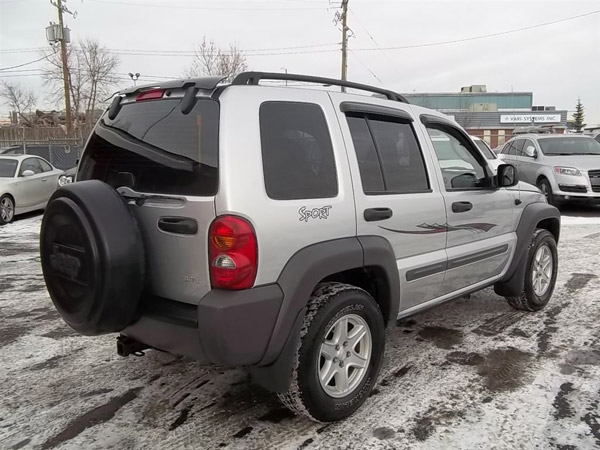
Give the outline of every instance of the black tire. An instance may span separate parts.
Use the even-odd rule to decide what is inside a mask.
[[[139,228],[129,208],[118,193],[108,185],[98,180],[90,180],[64,186],[57,190],[49,200],[42,222],[40,241],[41,263],[46,284],[53,303],[67,324],[80,333],[86,335],[96,335],[120,331],[135,320],[144,280],[145,264],[143,243]]]
[[[376,302],[367,292],[354,286],[340,283],[322,283],[317,286],[310,299],[300,337],[300,341],[294,364],[291,384],[287,393],[278,395],[283,404],[294,412],[318,422],[330,422],[343,419],[354,413],[366,400],[375,384],[381,367],[384,350],[385,328],[381,312]],[[337,321],[344,316],[349,317],[359,316],[367,325],[370,332],[371,344],[370,358],[362,375],[356,381],[356,385],[351,392],[342,397],[334,398],[324,390],[319,377],[319,365],[324,361],[321,357],[321,345],[328,338],[326,334]],[[356,369],[347,364],[346,372],[352,374]],[[344,358],[339,364],[343,367]]]
[[[540,178],[538,181],[537,186],[542,192],[545,196],[549,204],[556,207],[559,207],[561,202],[557,199],[555,195],[553,194],[551,185],[549,181],[545,178]]]
[[[523,289],[520,295],[515,297],[506,297],[509,304],[516,309],[528,311],[539,311],[548,303],[553,293],[556,282],[558,266],[558,256],[556,242],[553,235],[548,231],[544,229],[536,229],[532,237],[527,253],[526,258],[527,258],[525,272]],[[550,252],[552,259],[551,263],[552,271],[547,289],[542,295],[538,295],[535,291],[534,287],[533,272],[535,266],[534,261],[537,252],[542,246],[546,246]]]
[[[15,205],[14,200],[10,195],[6,194],[0,197],[0,225],[4,225],[11,222],[14,218]],[[4,207],[10,207],[12,212],[6,211],[3,211]],[[4,213],[5,212],[7,213],[7,217],[3,217]]]

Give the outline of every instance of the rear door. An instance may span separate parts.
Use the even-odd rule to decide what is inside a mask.
[[[537,150],[533,140],[529,139],[523,139],[521,149],[517,153],[516,161],[518,162],[519,175],[519,179],[534,185],[536,184],[536,175],[539,165],[536,160],[531,154],[531,146],[536,152]]]
[[[448,294],[471,287],[501,274],[513,253],[516,237],[512,229],[513,199],[505,189],[495,189],[489,186],[491,173],[484,158],[464,132],[451,124],[436,120],[426,121],[425,126],[430,138],[429,142],[435,151],[439,161],[439,172],[443,185],[443,196],[447,213],[447,221],[445,225],[447,238],[447,270],[442,288],[442,294]]]
[[[330,94],[337,111],[348,154],[351,169],[357,215],[357,235],[362,236],[382,236],[390,242],[395,254],[401,285],[400,311],[404,311],[419,304],[440,296],[446,263],[444,225],[446,221],[444,201],[436,179],[428,174],[433,164],[430,154],[422,148],[409,106],[399,103],[386,102],[386,106],[348,102],[346,96]]]
[[[207,248],[208,229],[215,216],[214,198],[218,187],[218,150],[219,104],[211,99],[199,97],[189,113],[183,114],[181,106],[181,94],[174,90],[165,99],[138,101],[126,97],[116,117],[111,119],[106,115],[100,120],[91,137],[83,155],[78,174],[78,180],[100,179],[116,189],[126,198],[139,224],[144,239],[147,265],[146,292],[172,300],[196,304],[210,289]]]

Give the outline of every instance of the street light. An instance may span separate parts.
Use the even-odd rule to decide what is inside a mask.
[[[140,76],[140,73],[134,73],[136,74],[130,73],[128,74],[132,80],[134,84],[135,87],[136,85],[136,83]]]

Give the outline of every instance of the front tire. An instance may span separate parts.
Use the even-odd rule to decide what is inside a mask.
[[[532,237],[528,251],[527,256],[523,289],[520,295],[515,297],[506,297],[509,304],[516,309],[528,311],[537,311],[543,308],[549,301],[552,295],[556,282],[558,267],[558,258],[556,242],[553,235],[548,231],[544,229],[536,229]]]
[[[14,215],[15,207],[14,201],[10,195],[6,194],[0,197],[0,225],[8,224],[14,219]]]
[[[552,191],[552,188],[550,183],[546,178],[542,178],[538,181],[537,186],[545,196],[548,203],[553,206],[558,207],[560,206],[560,202],[555,196]]]
[[[375,300],[365,291],[357,287],[341,283],[322,283],[317,286],[310,299],[300,337],[300,343],[295,359],[290,388],[286,394],[279,394],[280,400],[292,411],[319,422],[330,422],[343,419],[351,415],[364,403],[375,384],[381,367],[385,341],[383,316]]]

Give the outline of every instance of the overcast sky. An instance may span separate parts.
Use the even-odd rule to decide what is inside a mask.
[[[402,92],[458,92],[464,85],[485,84],[489,92],[533,91],[535,105],[551,105],[572,111],[579,96],[586,107],[586,123],[600,123],[600,13],[528,30],[463,42],[421,47],[381,50],[386,47],[402,47],[457,40],[529,27],[600,10],[600,0],[527,1],[473,0],[349,0],[350,13],[347,21],[355,36],[350,41],[348,79],[378,85]],[[340,3],[326,0],[220,0],[67,0],[67,5],[78,17],[65,16],[73,41],[91,37],[120,54],[121,87],[131,85],[127,72],[141,72],[140,81],[153,81],[158,77],[179,77],[193,59],[189,54],[205,35],[223,48],[233,41],[245,50],[250,70],[280,71],[285,67],[291,72],[340,78],[341,58],[339,48],[341,37],[333,19]],[[0,0],[0,69],[37,60],[40,47],[46,47],[45,27],[56,18],[56,9],[46,0]],[[39,72],[44,63],[40,62],[9,71],[0,70],[0,80],[10,80],[39,91],[45,108],[58,107],[47,100],[49,91],[43,87]]]

